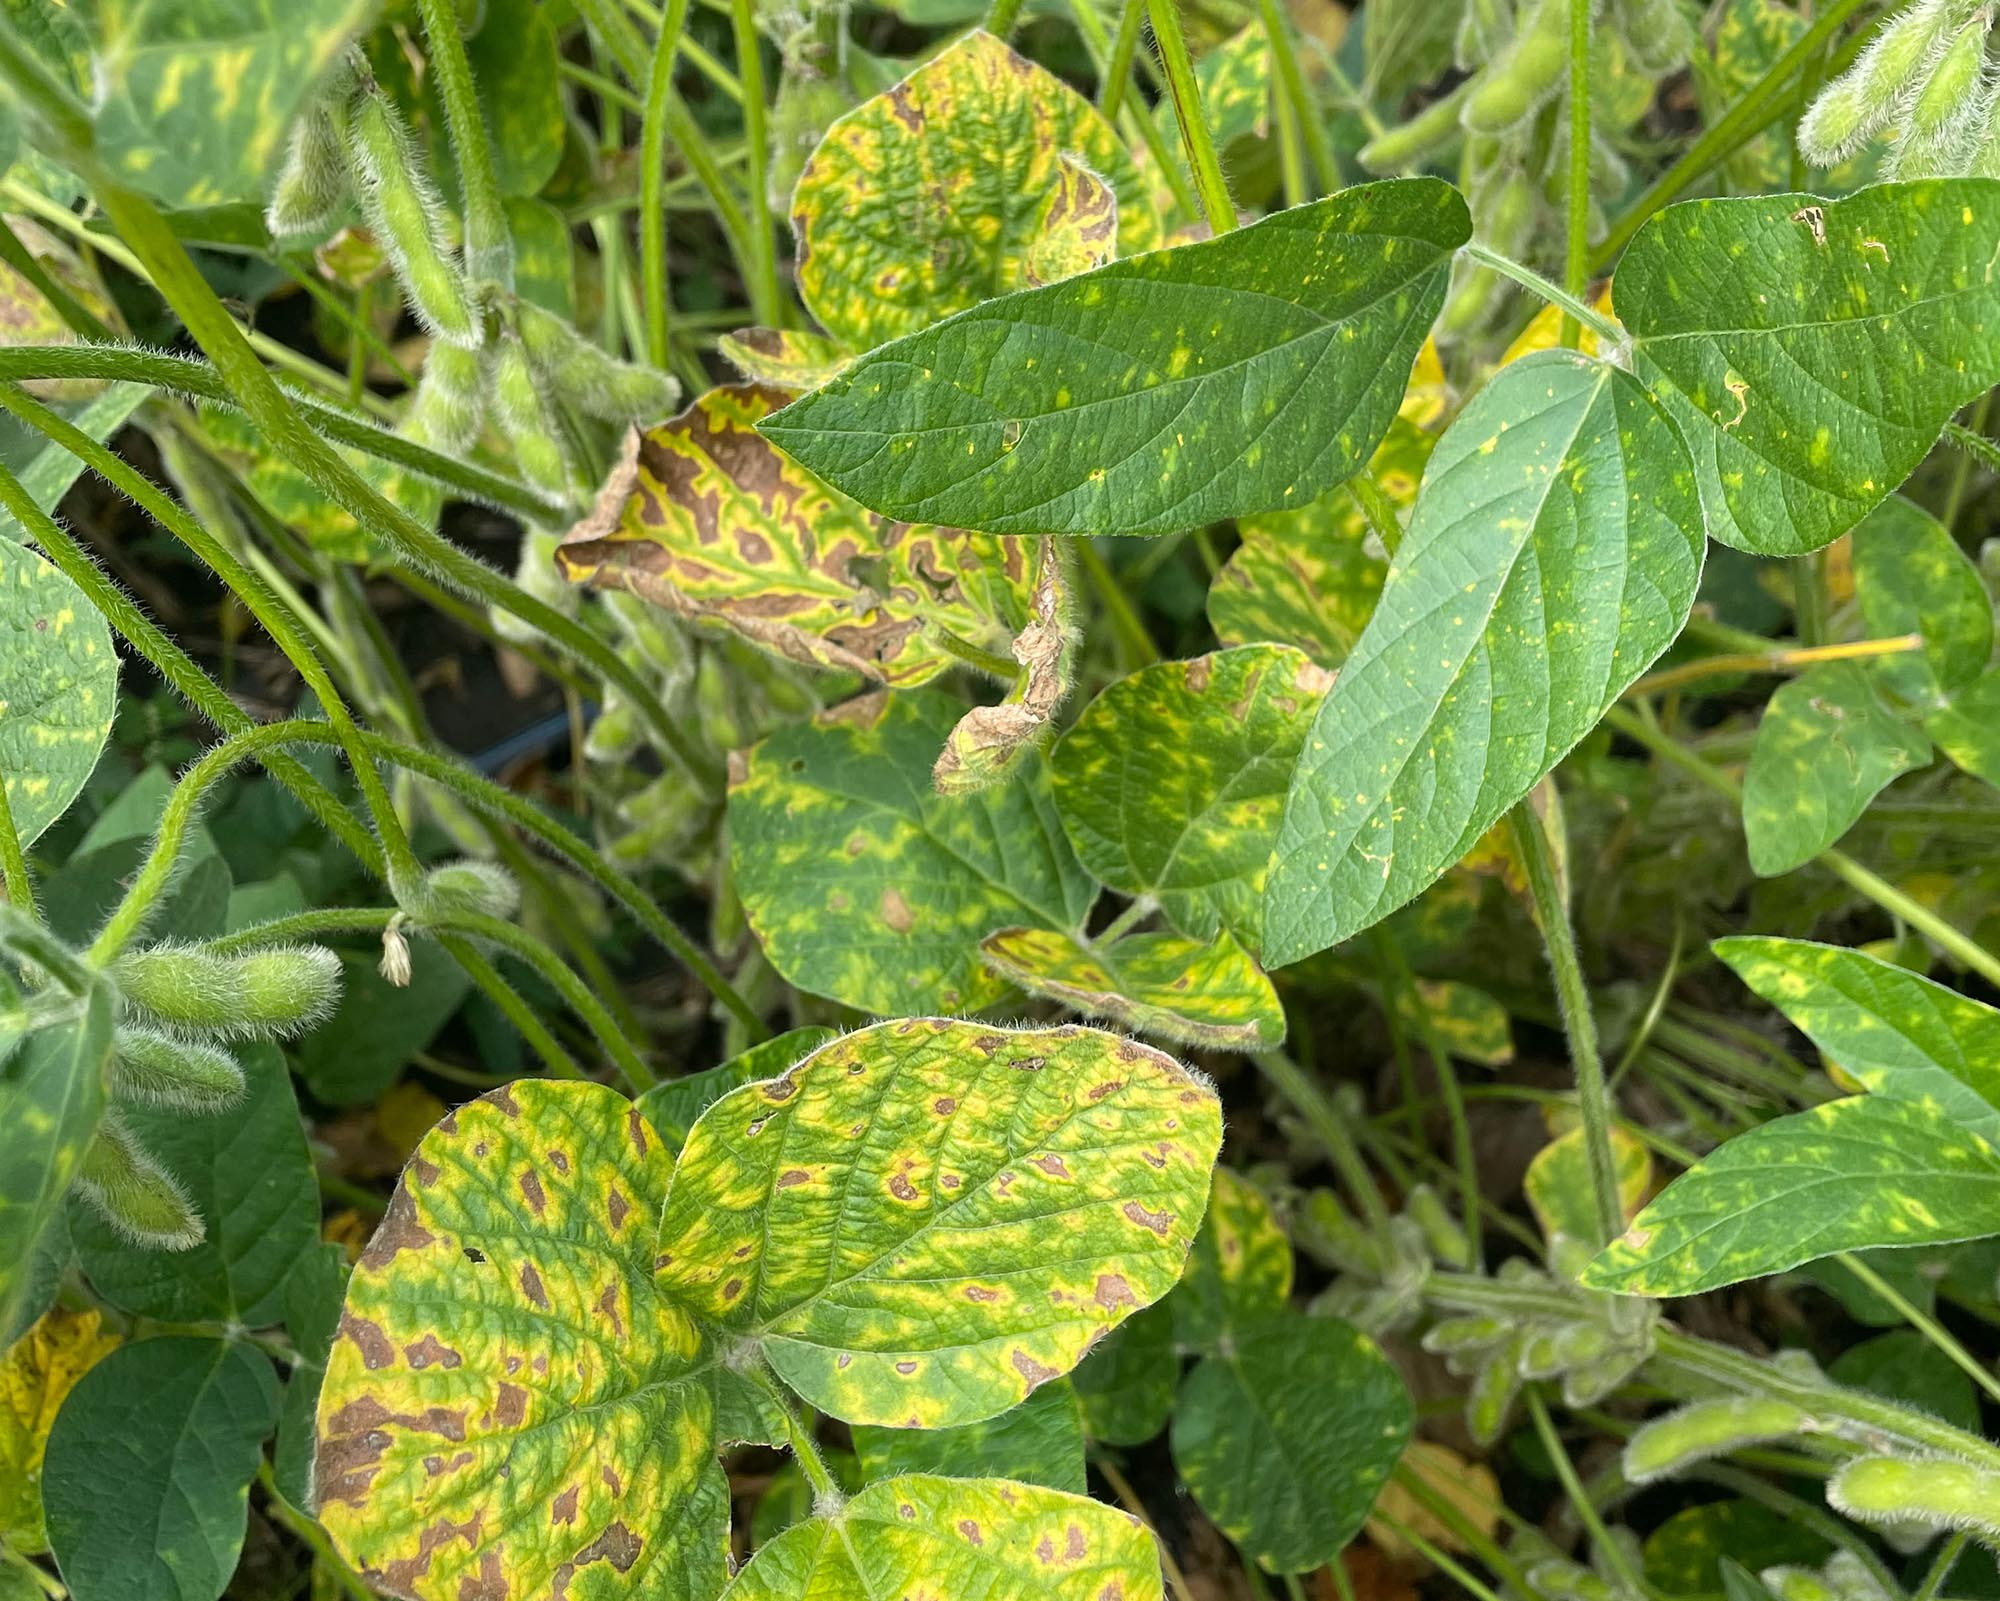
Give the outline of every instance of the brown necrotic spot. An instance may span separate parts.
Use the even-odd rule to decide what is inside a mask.
[[[395,1363],[395,1352],[393,1344],[379,1325],[349,1310],[343,1310],[338,1331],[353,1343],[361,1355],[364,1368],[370,1371],[379,1371]]]
[[[411,1434],[424,1434],[462,1445],[465,1440],[465,1411],[434,1406],[418,1414],[393,1414],[376,1395],[366,1394],[344,1404],[325,1420],[318,1442],[314,1471],[315,1501],[321,1505],[337,1502],[362,1507],[381,1460],[393,1440],[392,1428]]]
[[[567,1154],[558,1149],[552,1149],[547,1152],[548,1159],[551,1165],[559,1175],[566,1176],[570,1173],[570,1162]]]
[[[551,1523],[569,1526],[575,1523],[580,1495],[580,1486],[572,1485],[560,1493],[551,1504]]]
[[[519,1282],[523,1294],[537,1307],[546,1310],[550,1305],[543,1283],[536,1267],[531,1263],[524,1263],[520,1269]]]
[[[614,1522],[573,1557],[559,1565],[551,1577],[550,1601],[569,1601],[569,1587],[578,1570],[599,1562],[605,1562],[619,1575],[627,1574],[636,1563],[644,1547],[641,1538],[622,1522]]]
[[[889,1179],[888,1188],[891,1194],[900,1201],[913,1202],[918,1199],[918,1192],[906,1173],[899,1171]]]
[[[1167,1237],[1172,1219],[1170,1213],[1150,1210],[1137,1201],[1127,1202],[1122,1210],[1127,1219],[1163,1238]]]
[[[732,1278],[725,1283],[722,1290],[722,1296],[727,1301],[732,1301],[742,1294],[745,1284],[741,1278]]]
[[[538,1173],[533,1168],[523,1170],[519,1177],[519,1188],[531,1211],[538,1217],[542,1216],[546,1207],[546,1196]]]
[[[435,1333],[426,1333],[421,1340],[405,1346],[404,1355],[409,1367],[419,1370],[434,1365],[449,1369],[463,1365],[460,1352],[443,1344]]]
[[[1080,1526],[1073,1523],[1067,1526],[1064,1554],[1066,1561],[1075,1562],[1083,1560],[1087,1554],[1087,1545],[1084,1533]]]
[[[481,1514],[477,1512],[463,1523],[454,1524],[446,1517],[424,1528],[419,1535],[416,1550],[410,1554],[387,1563],[374,1574],[380,1587],[399,1594],[412,1594],[415,1582],[428,1573],[435,1555],[442,1547],[461,1540],[469,1550],[476,1547]]]
[[[490,1548],[480,1553],[479,1567],[476,1573],[462,1575],[459,1582],[457,1601],[509,1601],[510,1589],[502,1567],[500,1552]]]
[[[360,1264],[367,1269],[377,1269],[387,1264],[401,1251],[422,1249],[434,1243],[435,1236],[418,1221],[414,1202],[406,1186],[399,1185],[393,1195],[381,1224],[360,1257]]]
[[[464,1466],[475,1460],[475,1454],[470,1451],[464,1451],[455,1454],[448,1458],[440,1454],[427,1455],[423,1459],[423,1466],[427,1476],[435,1478]]]
[[[809,1173],[801,1168],[793,1168],[781,1173],[775,1181],[775,1188],[784,1189],[808,1183],[810,1179]]]
[[[514,1097],[512,1085],[507,1085],[494,1089],[481,1098],[483,1102],[496,1108],[504,1115],[510,1118],[517,1118],[520,1114],[520,1108]]]
[[[1109,1312],[1137,1306],[1137,1300],[1125,1276],[1115,1273],[1103,1273],[1096,1276],[1094,1296],[1098,1304]]]
[[[980,1303],[991,1303],[1000,1300],[1000,1291],[976,1285],[967,1285],[963,1292],[965,1300]]]
[[[1018,1348],[1012,1352],[1011,1361],[1014,1368],[1026,1381],[1030,1390],[1059,1376],[1058,1370],[1043,1364],[1032,1357],[1024,1350]]]
[[[901,1360],[894,1363],[895,1370],[898,1374],[906,1377],[914,1375],[918,1370],[919,1364],[913,1360]]]
[[[983,1546],[983,1535],[980,1525],[972,1519],[961,1519],[957,1525],[958,1532],[973,1546]]]
[[[623,1492],[622,1480],[616,1471],[608,1465],[600,1465],[600,1477],[613,1497],[621,1497]]]
[[[503,1381],[498,1385],[493,1410],[493,1417],[498,1426],[504,1428],[517,1428],[526,1420],[529,1394],[525,1388]]]
[[[607,1213],[611,1227],[615,1231],[622,1227],[622,1223],[631,1210],[630,1204],[614,1184],[607,1190]]]
[[[1030,1159],[1030,1164],[1048,1176],[1068,1179],[1072,1176],[1061,1156],[1054,1153],[1050,1153]]]
[[[1087,1093],[1087,1098],[1093,1102],[1099,1101],[1125,1087],[1125,1081],[1111,1080],[1094,1085]]]
[[[880,900],[880,911],[883,921],[896,933],[908,933],[914,926],[914,915],[910,906],[900,891],[891,885],[883,890]]]
[[[940,1116],[949,1116],[956,1110],[957,1102],[954,1098],[947,1096],[940,1096],[933,1103],[933,1111]]]
[[[608,1319],[616,1335],[622,1339],[626,1331],[620,1307],[619,1286],[615,1281],[606,1285],[596,1304],[596,1309]]]
[[[643,1116],[635,1106],[628,1113],[627,1119],[629,1140],[634,1150],[642,1157],[648,1153],[647,1125]]]
[[[437,1164],[426,1159],[420,1153],[412,1156],[409,1165],[411,1173],[419,1183],[427,1187],[434,1184],[440,1176],[441,1170]]]

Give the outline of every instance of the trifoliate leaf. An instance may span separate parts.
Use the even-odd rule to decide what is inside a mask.
[[[1544,1146],[1531,1160],[1523,1178],[1523,1190],[1545,1239],[1552,1242],[1560,1235],[1575,1240],[1593,1243],[1602,1238],[1598,1231],[1589,1159],[1583,1129],[1574,1127]],[[1616,1123],[1608,1131],[1621,1210],[1627,1221],[1638,1211],[1653,1178],[1652,1158],[1644,1142]]]
[[[833,1039],[837,1031],[822,1026],[794,1029],[757,1045],[717,1067],[660,1082],[637,1097],[635,1104],[677,1160],[689,1132],[702,1113],[728,1092],[743,1085],[777,1077]]]
[[[817,387],[832,379],[846,364],[849,358],[837,342],[822,335],[799,330],[782,330],[752,327],[719,337],[717,352],[735,366],[749,384],[797,394]]]
[[[1484,1066],[1500,1066],[1514,1059],[1514,1047],[1509,1016],[1504,1006],[1487,991],[1456,981],[1418,978],[1410,987],[1397,989],[1394,1004],[1403,1029],[1414,1039],[1433,1038],[1453,1056]]]
[[[30,844],[68,808],[90,774],[109,735],[116,708],[118,663],[105,620],[70,580],[34,550],[0,540],[0,778],[17,835],[24,846]]]

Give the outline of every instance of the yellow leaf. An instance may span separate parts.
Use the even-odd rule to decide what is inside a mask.
[[[1485,1464],[1467,1460],[1444,1445],[1420,1440],[1410,1444],[1403,1462],[1434,1494],[1450,1503],[1480,1532],[1490,1537],[1498,1528],[1500,1499],[1496,1477]],[[1384,1486],[1376,1503],[1378,1513],[1388,1513],[1396,1522],[1448,1552],[1465,1552],[1468,1548],[1459,1535],[1394,1478]],[[1364,1530],[1383,1555],[1393,1560],[1416,1556],[1415,1549],[1374,1515]]]
[[[0,1538],[19,1552],[34,1554],[47,1549],[40,1496],[40,1479],[48,1435],[64,1399],[84,1374],[120,1342],[117,1336],[100,1329],[100,1315],[94,1310],[74,1311],[53,1307],[0,1358]]]

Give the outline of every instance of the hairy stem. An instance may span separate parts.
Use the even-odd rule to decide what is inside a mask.
[[[466,269],[474,284],[489,283],[511,292],[514,282],[513,244],[484,118],[478,99],[460,28],[456,0],[418,0],[418,9],[429,48],[429,67],[437,79],[464,200]]]
[[[1568,121],[1569,141],[1566,198],[1566,244],[1564,286],[1567,293],[1578,300],[1586,299],[1589,273],[1588,245],[1591,114],[1589,70],[1593,0],[1569,0]],[[1577,349],[1582,325],[1572,312],[1564,311],[1558,342],[1565,348]]]
[[[1236,215],[1210,131],[1204,119],[1196,76],[1178,15],[1177,0],[1148,0],[1148,10],[1181,136],[1207,221],[1216,237],[1236,228]]]
[[[1594,333],[1609,347],[1624,342],[1625,334],[1621,327],[1589,305],[1580,293],[1573,293],[1506,255],[1476,241],[1471,241],[1460,248],[1465,256],[1490,268],[1558,308]]]

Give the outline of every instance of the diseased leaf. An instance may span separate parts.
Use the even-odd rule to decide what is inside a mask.
[[[567,121],[554,32],[542,0],[482,0],[478,30],[467,41],[466,49],[490,142],[496,174],[503,196],[528,197],[540,193],[561,163]],[[455,171],[450,161],[440,160],[438,171]],[[427,84],[437,82],[435,73],[427,74]]]
[[[1558,1236],[1594,1244],[1602,1236],[1598,1234],[1591,1170],[1582,1128],[1571,1128],[1542,1148],[1529,1163],[1522,1187],[1545,1240],[1553,1243]],[[1619,1124],[1612,1124],[1609,1134],[1621,1210],[1627,1222],[1637,1213],[1653,1180],[1653,1166],[1650,1153],[1642,1141]]]
[[[1834,201],[1801,194],[1698,200],[1667,207],[1638,231],[1620,261],[1614,285],[1618,315],[1634,337],[1638,371],[1665,405],[1692,451],[1710,535],[1729,545],[1763,555],[1797,555],[1826,545],[1894,491],[1931,450],[1953,412],[2000,381],[2000,287],[1993,275],[2000,246],[2000,181],[1968,177],[1879,185]]]
[[[1900,967],[1857,951],[1806,941],[1757,937],[1732,937],[1715,941],[1713,951],[1757,994],[1777,1008],[1858,1086],[1899,1100],[1932,1101],[1952,1120],[2000,1146],[2000,1012]]]
[[[1082,1495],[1087,1494],[1082,1413],[1070,1382],[1060,1379],[1044,1384],[1016,1406],[988,1420],[952,1428],[926,1430],[857,1426],[852,1431],[864,1473],[871,1481],[905,1473],[936,1473],[958,1478],[1002,1478]]]
[[[1066,84],[984,31],[974,31],[896,84],[833,123],[801,174],[792,201],[801,297],[829,334],[850,350],[863,351],[927,327],[941,318],[1028,285],[1044,240],[1080,232],[1069,220],[1088,180],[1096,192],[1081,210],[1111,226],[1121,254],[1149,250],[1161,241],[1160,225],[1122,140],[1094,107]]]
[[[1646,1296],[1688,1295],[1780,1271],[1841,1251],[1950,1242],[2000,1234],[2000,1150],[1932,1104],[1869,1095],[1838,1100],[1771,1121],[1732,1138],[1666,1188],[1584,1272],[1581,1281],[1593,1288]]]
[[[1027,755],[1045,743],[1053,719],[1072,690],[1076,649],[1081,636],[1073,620],[1074,608],[1065,560],[1054,540],[1038,540],[1030,564],[1034,575],[1026,622],[1008,649],[1018,667],[1014,681],[1000,702],[972,707],[959,718],[933,768],[933,783],[946,796],[971,794],[1004,781],[1018,769]]]
[[[1284,1012],[1267,976],[1226,931],[1207,944],[1166,933],[1131,934],[1104,948],[1093,949],[1071,934],[1048,930],[1006,928],[981,943],[982,958],[993,972],[1029,993],[1055,1000],[1086,1016],[1107,1019],[1135,1032],[1204,1048],[1245,1051],[1275,1048],[1286,1036]]]
[[[1824,663],[1779,687],[1766,706],[1744,776],[1742,818],[1752,870],[1767,877],[1792,871],[1836,843],[1861,816],[1878,793],[1901,775],[1929,763],[1932,747],[1920,729],[1897,718],[1881,699],[1866,668],[1856,661]]]
[[[1253,22],[1203,52],[1194,65],[1203,116],[1218,151],[1223,151],[1238,139],[1268,135],[1272,89],[1272,66],[1268,36],[1261,22]],[[1179,135],[1171,102],[1164,96],[1154,113],[1168,148],[1176,146]]]
[[[660,1082],[637,1097],[635,1104],[651,1126],[659,1133],[671,1156],[677,1160],[692,1127],[702,1113],[731,1090],[780,1075],[838,1036],[835,1030],[823,1027],[807,1027],[788,1031],[755,1046],[717,1067]]]
[[[1297,650],[1277,645],[1249,645],[1190,660],[1158,662],[1112,685],[1087,707],[1053,752],[1051,780],[1064,826],[1084,866],[1112,888],[1131,896],[1152,895],[1180,931],[1205,942],[1225,928],[1254,952],[1261,890],[1282,807],[1284,787],[1330,677]]]
[[[1016,541],[885,521],[817,482],[758,434],[753,426],[787,399],[781,392],[750,387],[712,389],[670,421],[628,437],[625,450],[591,513],[557,546],[557,564],[569,581],[631,591],[679,616],[725,628],[779,656],[897,686],[925,683],[958,662],[937,640],[939,629],[1000,653],[1028,621],[1029,553]]]
[[[763,425],[763,433],[823,478],[882,514],[1004,533],[1158,534],[1230,517],[1301,506],[1349,478],[1370,458],[1401,403],[1405,378],[1442,303],[1452,253],[1469,237],[1469,217],[1458,193],[1437,179],[1417,178],[1356,186],[1217,238],[1110,264],[1091,273],[980,304],[876,351]]]
[[[1503,1502],[1497,1477],[1486,1463],[1468,1459],[1442,1444],[1420,1439],[1410,1443],[1403,1464],[1436,1497],[1441,1498],[1460,1515],[1449,1524],[1396,1479],[1384,1485],[1377,1501],[1377,1512],[1365,1525],[1369,1540],[1391,1560],[1422,1559],[1415,1547],[1382,1520],[1380,1514],[1393,1515],[1398,1525],[1447,1551],[1463,1552],[1469,1549],[1462,1532],[1468,1527],[1491,1539],[1501,1523]]]
[[[1012,1032],[970,1022],[919,1019],[878,1025],[825,1047],[776,1081],[735,1091],[712,1106],[690,1133],[659,1228],[661,1288],[698,1316],[759,1340],[773,1369],[812,1405],[851,1422],[930,1428],[991,1418],[1074,1366],[1094,1338],[1173,1286],[1201,1217],[1221,1126],[1215,1093],[1159,1052],[1081,1027]]]
[[[42,1486],[49,1541],[73,1601],[216,1601],[231,1578],[245,1537],[248,1491],[279,1402],[279,1384],[268,1357],[250,1345],[210,1338],[168,1337],[126,1343],[97,1363],[71,1391],[49,1436]]]
[[[1038,217],[1022,268],[1023,287],[1034,287],[1053,283],[1103,265],[1118,254],[1118,196],[1112,185],[1083,163],[1066,155],[1057,157],[1054,182]]]
[[[1993,607],[1976,568],[1942,524],[1906,498],[1893,495],[1862,520],[1851,535],[1855,590],[1869,634],[1880,639],[1918,632],[1925,640],[1921,654],[1884,657],[1871,665],[1876,682],[1912,705],[1935,710],[1981,675],[1991,654],[1994,634]]]
[[[1490,994],[1474,986],[1454,981],[1417,978],[1413,986],[1397,990],[1395,1003],[1403,1028],[1415,1038],[1422,1038],[1425,1027],[1452,1055],[1482,1066],[1500,1066],[1514,1059],[1514,1047],[1509,1016],[1504,1006]]]
[[[1095,1345],[1069,1380],[1081,1406],[1086,1432],[1092,1440],[1115,1446],[1132,1446],[1148,1442],[1164,1428],[1173,1406],[1181,1370],[1174,1343],[1174,1302],[1170,1299],[1135,1314]]]
[[[21,545],[0,541],[0,779],[18,837],[24,846],[31,843],[66,810],[89,776],[110,733],[115,712],[118,664],[106,622],[75,585],[38,553]]]
[[[1336,944],[1406,903],[1461,857],[1593,727],[1609,704],[1674,640],[1692,608],[1704,548],[1700,510],[1685,449],[1661,409],[1628,373],[1569,352],[1530,355],[1503,368],[1448,428],[1429,461],[1415,515],[1367,629],[1321,706],[1292,780],[1264,902],[1263,960],[1276,967]]]
[[[1031,752],[1013,779],[971,796],[938,796],[931,782],[932,759],[964,708],[936,692],[905,692],[856,701],[779,732],[752,749],[731,789],[728,819],[735,887],[767,956],[788,981],[880,1016],[927,1011],[970,1012],[1000,999],[1005,987],[982,966],[978,943],[990,932],[1016,925],[1063,929],[1080,927],[1095,892],[1057,823],[1043,758]]]
[[[76,1311],[54,1306],[0,1356],[0,1538],[16,1551],[31,1556],[47,1550],[40,1485],[48,1436],[63,1402],[86,1372],[119,1344],[118,1334],[102,1329],[100,1313],[93,1309]]]
[[[522,1080],[459,1109],[425,1137],[406,1170],[383,1223],[355,1270],[321,1390],[315,1480],[316,1514],[343,1554],[376,1588],[426,1601],[458,1601],[464,1589],[505,1585],[509,1593],[688,1598],[712,1595],[724,1584],[729,1492],[716,1458],[715,1352],[693,1319],[654,1283],[654,1240],[672,1165],[636,1108],[612,1090],[592,1084]]]
[[[1226,1167],[1215,1168],[1208,1209],[1180,1287],[1169,1302],[1177,1347],[1213,1355],[1236,1331],[1284,1311],[1290,1299],[1294,1270],[1293,1249],[1268,1200],[1254,1185]]]
[[[1824,1537],[1784,1512],[1748,1499],[1727,1499],[1685,1508],[1662,1523],[1644,1542],[1644,1579],[1673,1601],[1739,1601],[1745,1587],[1726,1583],[1728,1570],[1740,1561],[1754,1570],[1781,1563],[1814,1564],[1824,1560],[1831,1547]]]
[[[1332,1559],[1357,1533],[1411,1434],[1412,1402],[1395,1370],[1370,1339],[1342,1321],[1287,1313],[1234,1333],[1227,1353],[1206,1358],[1190,1373],[1175,1409],[1170,1438],[1175,1466],[1200,1507],[1245,1554],[1277,1573],[1304,1573]]]
[[[95,149],[121,178],[173,208],[266,200],[266,183],[279,168],[294,117],[349,40],[372,20],[378,0],[167,0],[86,0],[78,8],[93,49]]]
[[[2000,667],[1985,672],[1954,697],[1949,706],[1926,719],[1922,729],[1958,768],[2000,788]]]
[[[870,1601],[887,1596],[1041,1597],[1053,1601],[1158,1601],[1163,1593],[1158,1554],[1151,1533],[1132,1516],[1085,1497],[1007,1481],[909,1475],[870,1485],[832,1515],[799,1523],[759,1549],[724,1594],[727,1601]]]
[[[311,1505],[318,1400],[331,1347],[339,1328],[350,1269],[344,1248],[329,1242],[315,1246],[299,1256],[285,1282],[282,1294],[286,1332],[299,1357],[287,1378],[273,1454],[273,1477],[280,1494],[301,1510]]]
[[[796,394],[821,386],[845,367],[849,358],[839,344],[826,336],[800,330],[782,330],[752,327],[719,337],[717,351],[736,367],[748,384]]]

